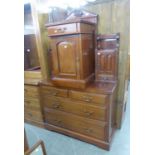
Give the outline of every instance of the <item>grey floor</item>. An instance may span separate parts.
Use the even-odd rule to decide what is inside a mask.
[[[106,151],[95,146],[66,136],[53,132],[30,125],[25,123],[25,128],[28,140],[29,145],[30,147],[34,145],[39,139],[43,140],[46,148],[47,154],[48,155],[129,155],[130,153],[130,97],[129,97],[127,105],[125,118],[121,129],[116,131],[112,144],[111,149],[110,151]]]

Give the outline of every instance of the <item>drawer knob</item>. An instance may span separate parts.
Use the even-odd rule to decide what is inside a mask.
[[[84,130],[88,133],[92,133],[93,131],[93,130],[89,128],[85,128]]]
[[[54,103],[52,107],[55,109],[59,109],[60,108],[60,104],[59,103],[55,103],[55,105]]]
[[[65,27],[63,28],[61,30],[61,28],[54,30],[54,33],[60,32],[58,33],[64,33],[67,28]]]
[[[94,113],[89,111],[88,111],[84,111],[84,113],[86,116],[90,116]]]
[[[83,96],[82,99],[87,102],[91,102],[92,98],[91,96]]]
[[[53,92],[52,95],[55,96],[59,93],[57,92]]]

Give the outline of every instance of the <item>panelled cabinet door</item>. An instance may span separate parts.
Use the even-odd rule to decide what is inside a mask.
[[[78,39],[75,37],[70,36],[66,36],[64,37],[58,37],[51,40],[52,52],[52,58],[53,68],[53,72],[56,77],[62,77],[66,78],[77,79],[79,74],[78,71],[79,66],[78,45],[77,46]]]
[[[102,50],[97,52],[97,72],[98,72],[97,74],[99,79],[106,78],[104,79],[109,79],[113,80],[115,78],[116,72],[116,65],[115,67],[116,62],[117,58],[116,60],[117,54],[116,56],[116,51],[115,49],[112,49],[108,50]]]

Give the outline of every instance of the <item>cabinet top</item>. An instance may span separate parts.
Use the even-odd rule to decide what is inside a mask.
[[[100,94],[112,94],[115,90],[117,86],[117,82],[114,83],[110,82],[95,82],[95,81],[90,84],[86,87],[87,88],[83,90],[83,89],[70,88],[60,87],[54,85],[51,80],[44,80],[46,81],[42,81],[41,80],[40,85],[44,85],[54,87],[65,89],[71,90],[75,90],[83,92],[95,93]]]
[[[96,25],[96,24],[89,21],[83,20],[85,19],[73,19],[75,20],[71,19],[73,20],[65,20],[60,22],[50,23],[45,24],[46,28],[47,27],[53,26],[66,24],[73,23],[83,23],[92,25]]]

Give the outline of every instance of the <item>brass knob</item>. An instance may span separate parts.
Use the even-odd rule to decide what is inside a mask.
[[[52,107],[56,109],[60,108],[60,104],[59,103],[55,103],[55,105],[54,103]]]
[[[87,102],[91,102],[92,98],[91,96],[82,96],[82,99]]]
[[[57,92],[53,92],[52,95],[55,96],[59,93]]]
[[[64,48],[67,48],[67,45],[64,45]]]
[[[89,128],[85,128],[85,131],[88,133],[92,133],[93,131],[93,130]]]
[[[89,111],[88,111],[84,111],[84,113],[86,116],[90,116],[94,113]]]
[[[90,102],[90,99],[86,98],[87,99],[83,99],[85,100],[83,101]]]

